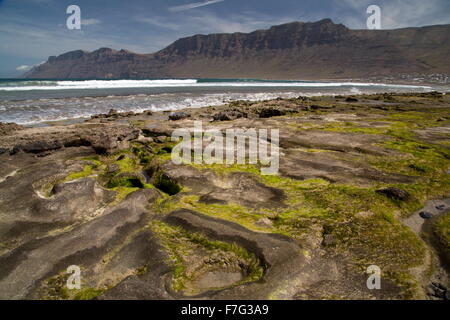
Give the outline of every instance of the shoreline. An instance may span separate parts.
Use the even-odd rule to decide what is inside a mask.
[[[31,128],[65,125],[83,123],[103,113],[95,113],[89,116],[69,118],[66,118],[58,120],[47,120],[35,123],[23,124],[12,122],[0,122],[1,123],[12,123],[20,125],[24,127]],[[413,95],[418,93],[410,92],[390,92],[366,93],[360,92],[362,93],[344,94],[324,94],[320,93],[314,94],[307,94],[299,97],[302,97],[324,99],[332,98],[342,96],[349,96],[353,97],[373,95],[373,96],[378,95]],[[128,111],[118,111],[114,108],[110,108],[109,110],[113,110],[119,114],[144,114],[147,112],[160,112],[164,113],[171,112],[182,112],[186,110],[202,108],[207,108],[206,106],[198,107],[187,106],[183,108],[179,108],[163,110],[153,110],[151,109],[135,111],[132,110]],[[93,97],[89,96],[77,97],[76,99],[82,99],[87,98],[91,99],[114,98],[124,98],[136,96],[151,96],[153,95],[139,94],[140,95],[132,94],[127,95],[120,95],[116,96],[114,95],[95,96]],[[230,103],[241,101],[245,101],[253,103],[259,103],[271,100],[272,99],[253,99],[249,100],[245,99],[232,99],[227,102],[223,101],[223,104],[217,105],[212,105],[216,107],[225,106]],[[426,93],[441,93],[444,95],[450,93],[450,86],[448,92],[441,92],[433,90],[421,92],[417,94]],[[51,98],[54,99],[60,100],[69,99],[74,99],[76,98]],[[292,99],[294,98],[279,97],[276,99]]]
[[[99,88],[93,83],[82,85],[84,80],[70,88],[63,86],[59,90],[45,91],[0,91],[3,100],[0,100],[0,116],[1,122],[12,122],[22,124],[26,126],[44,126],[49,123],[65,122],[69,123],[78,122],[93,115],[108,112],[111,108],[124,112],[132,111],[139,112],[150,109],[154,111],[163,110],[183,110],[195,106],[212,106],[239,100],[259,101],[270,100],[279,97],[286,99],[301,96],[324,96],[366,94],[424,92],[431,91],[450,92],[450,85],[441,85],[435,84],[424,87],[421,83],[369,82],[363,79],[342,79],[343,83],[348,85],[340,85],[340,80],[330,81],[331,87],[324,82],[324,86],[315,86],[314,81],[308,80],[304,86],[288,86],[280,80],[280,87],[275,80],[266,80],[251,79],[249,84],[246,79],[232,79],[227,82],[211,79],[195,79],[198,83],[184,87],[183,83],[186,79],[170,79],[180,84],[171,87],[164,87],[164,79],[156,79],[151,81],[162,82],[154,87],[145,88],[145,83],[143,87],[129,88],[120,82],[125,80],[111,80],[111,85],[103,82]],[[265,82],[272,82],[270,87],[266,86]],[[357,86],[358,83],[368,85],[363,87]],[[87,86],[94,86],[90,89],[83,87]],[[310,87],[307,82],[314,82]],[[401,86],[410,86],[415,88],[410,88]],[[76,89],[80,86],[85,89]]]

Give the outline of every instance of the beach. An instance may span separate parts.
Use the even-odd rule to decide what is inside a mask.
[[[120,112],[131,112],[177,110],[218,105],[239,100],[260,101],[278,98],[295,98],[299,96],[311,96],[361,94],[413,92],[439,91],[444,92],[450,91],[448,84],[430,83],[389,83],[365,81],[285,81],[246,79],[165,79],[143,80],[83,80],[73,81],[13,79],[9,80],[0,80],[0,122],[12,122],[24,125],[40,126],[57,121],[80,122],[95,114],[106,113],[112,108]]]

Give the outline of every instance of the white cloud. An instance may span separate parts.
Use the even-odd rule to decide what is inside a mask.
[[[180,26],[174,23],[172,23],[168,22],[166,18],[158,17],[153,17],[149,18],[137,18],[136,21],[146,23],[157,27],[171,30],[176,31],[180,29]]]
[[[381,6],[383,28],[387,29],[396,28],[401,28],[413,26],[418,26],[442,24],[450,23],[450,20],[447,14],[442,15],[442,11],[445,3],[441,0],[429,0],[425,1],[419,0],[413,0],[402,4],[397,0]]]
[[[19,71],[27,71],[46,62],[47,61],[42,61],[42,62],[32,65],[22,65],[17,67],[16,70]]]
[[[81,23],[83,26],[87,26],[91,25],[100,24],[101,22],[102,21],[97,19],[91,18],[89,19],[83,19],[82,18]]]
[[[177,12],[189,10],[196,8],[205,6],[213,4],[218,3],[225,1],[226,0],[207,0],[207,1],[191,3],[189,4],[171,7],[170,6],[169,11],[173,12]]]
[[[410,27],[417,27],[429,25],[444,24],[450,23],[450,18],[448,14],[449,3],[448,0],[411,0],[407,1],[401,0],[379,1],[373,0],[334,0],[335,7],[341,9],[340,14],[340,20],[346,25],[351,28],[365,28],[368,15],[366,12],[367,7],[372,4],[378,5],[381,9],[382,29],[392,29]]]
[[[239,32],[251,32],[260,29],[265,29],[275,25],[297,21],[298,17],[293,16],[275,17],[252,12],[243,12],[245,13],[228,17],[223,17],[213,14],[199,14],[188,19],[189,23],[196,23],[203,33],[220,32],[226,33]]]
[[[23,65],[19,66],[15,69],[18,71],[27,71],[31,69],[32,68],[34,67],[32,66],[26,65]]]
[[[147,53],[160,48],[156,48],[148,47],[154,44],[150,41],[141,45],[125,42],[120,38],[113,35],[105,36],[100,39],[94,36],[90,36],[82,29],[75,32],[66,28],[62,25],[54,28],[47,28],[36,25],[32,25],[28,21],[9,17],[0,13],[0,43],[14,43],[14,46],[0,46],[0,54],[12,56],[41,59],[60,54],[69,51],[78,49],[91,50],[95,50],[101,47],[122,48],[141,53]]]
[[[258,29],[267,28],[274,25],[295,21],[299,18],[293,16],[277,17],[273,17],[253,12],[244,12],[238,15],[226,16],[220,16],[214,13],[200,11],[188,14],[184,14],[177,19],[177,23],[172,23],[161,17],[157,17],[137,18],[136,21],[147,23],[159,27],[174,31],[178,31],[174,40],[182,36],[187,36],[199,33],[203,33],[207,34],[212,33],[252,32]]]
[[[27,1],[37,3],[44,3],[53,2],[53,0],[25,0]]]

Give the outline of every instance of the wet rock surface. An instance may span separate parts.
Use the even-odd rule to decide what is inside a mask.
[[[215,114],[212,116],[215,122],[216,121],[228,121],[246,117],[247,116],[243,113],[238,111],[228,111],[226,112],[219,112]]]
[[[122,114],[114,110],[77,125],[36,128],[25,128],[9,124],[1,124],[0,148],[0,298],[9,299],[372,299],[448,299],[448,210],[450,152],[448,135],[450,102],[447,95],[401,95],[305,98],[259,102],[236,101],[224,106],[190,109],[188,113],[148,112]],[[279,175],[262,175],[262,164],[239,164],[173,163],[170,158],[176,143],[169,138],[176,128],[193,128],[193,120],[203,120],[204,130],[215,129],[222,132],[235,128],[280,129]],[[375,264],[382,269],[382,290],[368,290],[366,267]],[[80,266],[83,279],[81,290],[67,290],[67,268],[72,265]]]
[[[28,128],[19,131],[14,136],[8,135],[2,138],[0,143],[2,148],[10,151],[11,155],[21,152],[38,154],[61,149],[66,148],[86,146],[90,146],[98,153],[107,153],[112,152],[129,147],[129,141],[137,139],[139,135],[139,130],[128,125],[108,124],[88,125],[90,124],[81,124],[62,127]]]
[[[21,126],[14,123],[0,123],[0,136],[2,136],[10,134],[18,130],[24,129],[25,128]]]
[[[189,114],[185,112],[174,112],[169,115],[169,120],[171,120],[175,121],[185,119],[190,117],[190,114]]]
[[[392,199],[394,199],[404,201],[408,200],[411,196],[409,193],[401,189],[392,187],[387,188],[378,190],[377,191],[378,193],[383,194],[388,197]]]

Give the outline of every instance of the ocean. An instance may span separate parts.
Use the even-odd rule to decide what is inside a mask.
[[[449,88],[427,85],[412,85],[350,82],[314,81],[282,81],[247,79],[231,79],[227,80],[211,79],[160,79],[138,80],[64,80],[0,79],[0,122],[13,122],[24,125],[47,125],[49,122],[89,118],[92,114],[107,113],[111,108],[122,112],[129,111],[140,112],[146,110],[158,111],[167,110],[178,110],[186,108],[219,105],[235,100],[267,100],[279,97],[288,98],[304,96],[337,95],[371,93],[394,92],[423,92],[435,90],[449,92]]]

